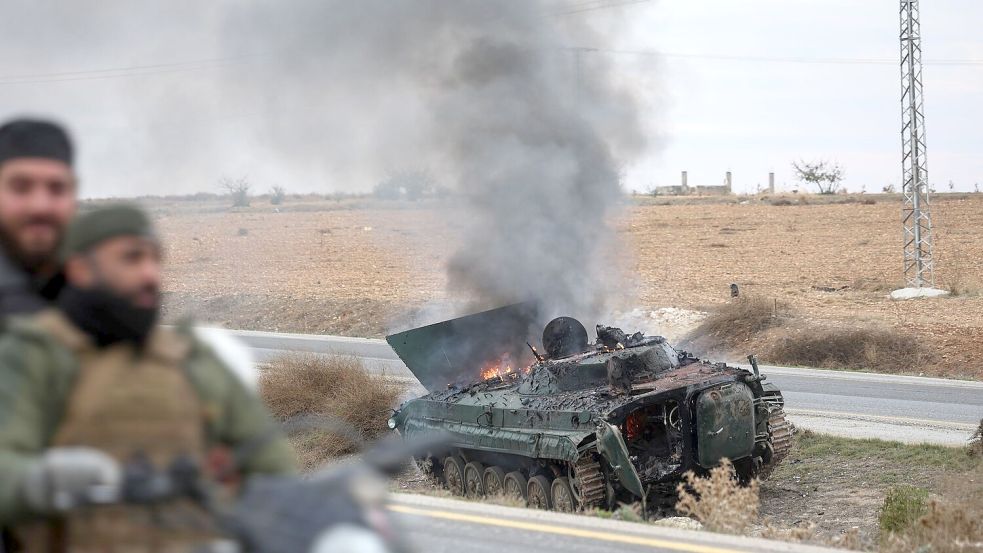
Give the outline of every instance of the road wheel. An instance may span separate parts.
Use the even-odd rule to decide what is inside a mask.
[[[465,496],[464,471],[464,464],[462,459],[457,456],[453,455],[445,458],[443,465],[444,479],[445,485],[452,495]]]
[[[548,510],[552,509],[551,485],[549,479],[543,475],[537,475],[529,479],[527,486],[527,500],[529,507],[540,509]]]
[[[468,463],[464,468],[465,495],[470,498],[479,498],[485,495],[483,479],[485,468],[480,462],[473,461]]]
[[[483,482],[485,494],[489,496],[504,495],[504,484],[506,475],[503,469],[497,466],[493,466],[485,469],[483,476]]]
[[[577,508],[577,503],[574,497],[570,484],[569,479],[565,477],[559,477],[554,479],[551,485],[551,496],[553,508],[558,511],[567,512],[574,512]]]
[[[506,497],[517,499],[523,502],[526,502],[527,486],[527,479],[520,471],[513,471],[505,475],[503,482],[503,492]]]

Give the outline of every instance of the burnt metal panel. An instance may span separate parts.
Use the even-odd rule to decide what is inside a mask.
[[[718,464],[722,458],[736,460],[751,456],[754,447],[755,435],[754,398],[751,390],[746,384],[734,382],[703,391],[696,400],[697,443],[698,461],[701,466],[709,468]]]
[[[625,489],[639,497],[645,496],[640,478],[630,459],[630,456],[620,431],[616,426],[602,421],[597,427],[598,441],[598,450],[608,463]]]
[[[534,361],[525,343],[535,338],[539,327],[535,307],[532,303],[520,303],[389,335],[385,338],[395,352],[428,391],[444,389],[449,384],[462,384],[478,378],[482,367],[491,362],[496,362],[507,354],[517,366],[525,366]]]

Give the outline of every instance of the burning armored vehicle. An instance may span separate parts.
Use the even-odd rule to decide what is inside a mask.
[[[386,337],[394,350],[430,393],[404,403],[393,415],[388,424],[408,439],[444,430],[454,438],[452,454],[422,460],[453,494],[475,496],[503,494],[524,500],[533,507],[568,511],[612,507],[619,502],[647,501],[654,505],[672,497],[684,471],[704,472],[728,457],[742,479],[765,478],[790,450],[792,429],[785,417],[781,392],[760,375],[752,358],[753,370],[704,361],[673,349],[662,336],[626,335],[622,330],[598,325],[596,342],[591,344],[585,327],[575,319],[562,317],[549,322],[542,334],[543,354],[527,342],[533,318],[523,303],[403,332]]]

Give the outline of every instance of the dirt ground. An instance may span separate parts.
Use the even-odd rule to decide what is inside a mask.
[[[817,544],[838,544],[849,533],[855,532],[860,550],[876,550],[880,535],[878,518],[888,491],[895,486],[913,486],[926,491],[933,497],[945,497],[946,489],[956,481],[977,490],[982,485],[978,479],[983,467],[983,458],[971,455],[966,450],[927,445],[911,445],[875,440],[853,440],[806,433],[797,434],[790,454],[768,479],[760,483],[760,520],[746,531],[750,535],[768,535],[787,540],[801,533],[798,539]],[[393,483],[393,490],[405,493],[418,493],[450,497],[450,493],[416,471],[409,471]],[[501,497],[486,500],[516,506],[522,506]]]
[[[630,291],[612,299],[612,309],[654,309],[669,307],[708,311],[729,297],[729,283],[738,283],[744,292],[775,299],[779,309],[826,325],[862,325],[892,327],[916,333],[937,353],[931,365],[910,368],[910,373],[983,379],[983,343],[977,339],[983,329],[983,194],[936,195],[933,203],[937,286],[959,290],[954,297],[897,302],[887,299],[887,293],[901,284],[900,200],[895,196],[863,197],[869,203],[841,198],[792,198],[792,205],[772,205],[775,199],[733,198],[720,203],[644,197],[625,200],[624,208],[612,219],[630,261]],[[157,200],[150,203],[168,246],[167,313],[170,320],[185,314],[239,328],[377,337],[412,324],[420,310],[457,301],[445,292],[444,263],[459,244],[447,214],[455,208],[452,203],[381,202],[362,199],[290,199],[280,208],[257,199],[251,208],[233,210],[222,200],[198,201]]]
[[[969,454],[968,450],[928,445],[906,445],[895,442],[838,438],[804,432],[797,434],[792,452],[761,487],[761,515],[783,528],[802,528],[813,524],[818,538],[833,538],[855,528],[863,542],[869,545],[875,544],[879,536],[878,517],[888,490],[897,486],[913,486],[927,491],[931,494],[942,494],[951,481],[962,478],[978,478],[983,459]],[[980,488],[980,482],[971,480],[963,484]]]

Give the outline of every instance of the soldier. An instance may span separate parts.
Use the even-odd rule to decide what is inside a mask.
[[[63,129],[51,122],[21,119],[8,122],[0,127],[0,318],[13,314],[37,312],[51,302],[62,288],[63,280],[58,269],[57,250],[66,226],[76,212],[76,179],[72,170],[73,152],[71,141]]]
[[[202,466],[225,450],[225,459],[235,458],[241,473],[279,473],[293,470],[293,454],[259,401],[207,345],[190,330],[163,328],[155,324],[161,301],[161,247],[145,213],[130,206],[115,206],[80,215],[70,226],[62,249],[67,286],[54,307],[25,320],[13,320],[0,343],[0,524],[9,525],[26,551],[106,551],[156,551],[186,551],[185,545],[202,539],[202,530],[170,528],[164,533],[155,521],[167,520],[169,511],[187,519],[187,505],[176,502],[153,508],[122,505],[63,510],[75,500],[96,489],[109,496],[119,493],[121,469],[141,457],[162,470],[178,459],[192,459]]]

